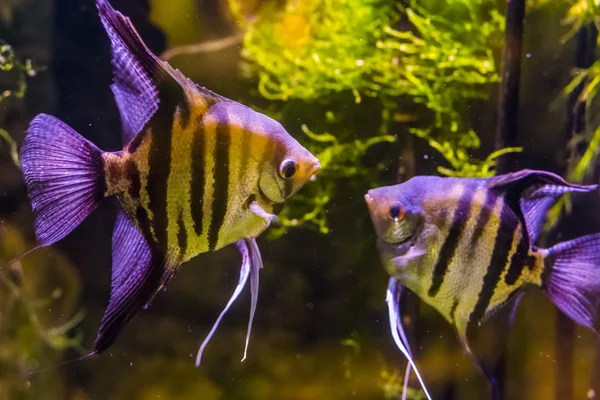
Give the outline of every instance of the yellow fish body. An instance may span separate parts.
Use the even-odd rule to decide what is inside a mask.
[[[35,217],[36,236],[41,246],[47,246],[61,239],[74,229],[107,196],[116,195],[121,206],[114,228],[112,286],[110,302],[103,319],[92,354],[101,353],[111,346],[128,321],[164,287],[183,263],[200,254],[235,243],[243,258],[238,287],[203,345],[202,350],[222,317],[250,277],[252,298],[247,344],[258,294],[258,271],[263,265],[255,240],[275,218],[274,209],[296,193],[320,168],[318,160],[287,133],[279,123],[264,115],[198,86],[149,51],[127,18],[113,9],[106,0],[97,0],[100,17],[111,42],[114,79],[112,88],[122,121],[123,150],[115,153],[103,152],[61,121],[48,115],[39,115],[31,123],[20,154],[23,171]]]

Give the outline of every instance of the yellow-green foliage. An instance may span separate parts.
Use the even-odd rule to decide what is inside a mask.
[[[564,21],[567,24],[573,25],[568,36],[570,36],[582,27],[591,23],[595,24],[597,28],[600,28],[600,0],[578,0],[573,2],[574,3],[569,10]]]
[[[583,182],[587,173],[591,170],[597,159],[600,142],[600,125],[593,105],[600,88],[600,61],[596,61],[589,69],[579,69],[575,70],[575,76],[563,92],[565,96],[569,95],[581,85],[583,85],[581,92],[576,102],[579,103],[584,103],[586,120],[585,123],[586,131],[573,137],[570,147],[575,149],[577,141],[585,141],[589,143],[583,155],[579,157],[574,151],[571,157],[567,178],[570,182],[579,183]],[[571,209],[570,197],[565,195],[550,209],[545,229],[548,230],[555,226],[563,212],[569,213]],[[598,15],[600,18],[600,8],[596,8]]]
[[[5,43],[0,40],[0,71],[14,74],[16,83],[15,87],[0,92],[0,102],[10,97],[21,98],[24,96],[27,88],[26,80],[28,76],[35,76],[37,71],[32,65],[31,60],[26,60],[22,62],[17,58],[11,46]],[[15,165],[19,166],[17,148],[16,144],[8,132],[0,127],[0,146],[4,140],[9,146],[12,159]]]
[[[332,133],[318,135],[305,128],[307,147],[325,161],[316,183],[295,197],[280,219],[284,227],[308,223],[327,233],[325,209],[334,192],[336,178],[343,177],[374,176],[361,170],[360,161],[369,147],[378,142],[395,140],[388,132],[395,119],[398,99],[403,98],[417,104],[419,117],[410,118],[410,132],[424,139],[448,161],[450,168],[439,167],[439,173],[455,176],[488,176],[493,174],[494,159],[499,155],[516,149],[505,149],[483,160],[472,160],[468,154],[469,150],[480,146],[479,138],[468,123],[467,108],[470,100],[486,97],[490,85],[499,81],[492,50],[500,48],[503,35],[503,17],[498,13],[493,0],[447,0],[411,1],[408,8],[398,7],[396,0],[288,0],[282,8],[270,2],[253,17],[239,23],[245,30],[243,53],[245,61],[243,71],[249,76],[257,76],[259,93],[267,99],[286,102],[283,108],[287,110],[295,105],[320,107],[343,100],[361,104],[365,97],[378,99],[380,105],[378,123],[367,132],[357,132],[353,126],[339,127],[335,131],[326,126],[309,126],[316,131],[327,130]],[[239,2],[230,0],[230,5],[237,19],[241,18]],[[290,219],[287,215],[298,215],[299,211],[305,213],[301,219]]]
[[[64,256],[46,249],[39,250],[28,256],[26,261],[14,260],[36,244],[26,242],[22,233],[7,221],[0,221],[0,302],[2,306],[0,313],[0,400],[18,398],[27,399],[31,398],[42,399],[60,397],[61,382],[53,371],[43,376],[22,377],[38,369],[58,362],[59,354],[55,350],[74,348],[84,352],[80,345],[80,337],[70,337],[69,332],[83,319],[83,314],[76,311],[80,289],[79,280],[74,268]],[[9,74],[12,86],[0,92],[0,103],[11,97],[19,99],[24,96],[27,88],[26,78],[37,74],[30,60],[20,62],[10,45],[0,41],[0,73]],[[15,165],[19,166],[16,144],[8,132],[0,127],[0,145],[7,142]],[[43,385],[54,392],[45,394],[30,386],[33,380],[38,383],[43,380],[48,383]]]

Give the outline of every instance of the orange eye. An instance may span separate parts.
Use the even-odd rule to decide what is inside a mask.
[[[397,222],[403,219],[405,213],[405,209],[402,205],[398,203],[391,206],[389,212],[389,217],[393,220]]]

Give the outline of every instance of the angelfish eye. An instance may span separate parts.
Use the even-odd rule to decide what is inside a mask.
[[[389,217],[393,220],[397,222],[403,219],[405,213],[405,209],[402,205],[398,203],[391,206],[389,212]]]
[[[298,168],[297,169],[297,164],[294,160],[286,159],[281,164],[279,172],[281,177],[285,179],[289,179],[293,177],[296,173]]]

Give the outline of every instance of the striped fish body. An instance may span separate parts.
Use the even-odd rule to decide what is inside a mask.
[[[170,151],[163,151],[167,145],[153,133],[156,129],[151,122],[138,140],[130,144],[119,154],[105,153],[105,170],[107,194],[116,194],[126,214],[156,245],[183,262],[201,253],[216,250],[247,237],[258,237],[270,223],[248,209],[249,201],[255,201],[267,213],[273,213],[274,203],[259,190],[262,171],[266,169],[274,169],[271,160],[283,159],[288,152],[286,142],[299,146],[275,121],[235,102],[218,102],[207,108],[200,94],[191,88],[187,97],[188,104],[198,104],[189,110],[189,116],[173,110],[172,126],[157,127],[170,131]],[[287,199],[292,193],[284,193]],[[196,96],[201,101],[193,101]]]
[[[320,167],[317,159],[286,132],[280,124],[264,115],[194,84],[178,71],[156,57],[145,45],[128,19],[111,7],[107,0],[97,0],[100,18],[110,39],[114,77],[112,89],[121,117],[124,149],[115,153],[103,152],[61,121],[48,115],[39,115],[31,123],[20,154],[25,179],[35,218],[36,235],[41,246],[47,246],[61,239],[81,223],[106,196],[116,195],[121,205],[115,224],[112,243],[113,264],[111,297],[91,355],[101,353],[110,347],[124,327],[137,311],[148,306],[154,297],[169,281],[184,262],[199,254],[234,244],[243,258],[239,282],[225,310],[229,308],[249,278],[251,290],[250,328],[258,296],[258,272],[262,267],[262,260],[255,240],[275,218],[274,211],[304,185]]]
[[[561,310],[576,322],[598,331],[597,317],[600,313],[600,235],[589,235],[545,249],[535,247],[546,213],[560,195],[569,192],[588,192],[596,189],[595,185],[586,186],[571,184],[553,174],[541,171],[524,170],[519,172],[486,179],[448,178],[420,176],[398,185],[371,189],[365,197],[378,239],[379,252],[386,271],[392,276],[388,295],[391,321],[399,320],[398,285],[405,286],[437,310],[454,326],[467,352],[473,355],[476,363],[488,375],[494,389],[495,383],[490,372],[502,351],[505,338],[519,300],[528,286],[539,286]],[[483,338],[481,334],[493,336],[492,346]],[[393,323],[392,334],[399,328]]]
[[[426,193],[421,204],[423,219],[422,234],[415,237],[411,245],[428,251],[417,257],[409,259],[404,268],[399,272],[394,258],[404,249],[381,241],[380,248],[387,272],[402,279],[406,286],[435,308],[450,322],[456,325],[459,332],[466,334],[468,323],[478,323],[509,299],[516,295],[523,286],[529,283],[541,286],[544,250],[532,248],[526,230],[502,195],[488,189],[478,180],[449,179],[433,177],[423,177],[407,184],[417,183]]]

